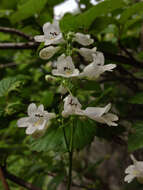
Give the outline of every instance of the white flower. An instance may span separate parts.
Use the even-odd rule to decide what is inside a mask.
[[[95,40],[91,39],[89,34],[76,33],[74,36],[73,40],[84,46],[87,46],[93,43],[94,41]]]
[[[95,65],[99,66],[103,66],[105,61],[104,56],[102,52],[96,51],[93,55],[92,53],[93,59],[93,60],[95,63]]]
[[[81,110],[81,106],[82,107],[77,98],[70,95],[68,95],[64,100],[64,109],[62,113],[63,117],[68,117],[70,115],[77,115],[75,114],[80,115]]]
[[[57,20],[53,20],[55,21],[51,24],[52,23],[48,22],[43,25],[43,29],[44,35],[39,35],[34,37],[35,41],[40,42],[44,42],[46,46],[47,45],[54,44],[58,44],[64,41],[63,38],[62,34],[59,27],[59,22]]]
[[[106,71],[112,71],[116,66],[117,65],[113,64],[104,65],[104,57],[102,53],[100,52],[95,53],[97,54],[93,54],[93,62],[86,66],[83,71],[79,76],[82,77],[86,77],[90,80],[96,80],[100,75]]]
[[[83,56],[86,61],[93,61],[93,56],[91,55],[95,53],[97,48],[95,47],[91,49],[85,48],[81,48],[78,50],[77,51],[81,54],[79,55]]]
[[[56,53],[60,50],[60,47],[49,46],[47,47],[42,49],[39,54],[40,58],[44,59],[45,60],[49,59]]]
[[[27,135],[33,135],[35,133],[40,132],[38,133],[45,131],[45,130],[47,127],[48,123],[50,120],[51,119],[56,117],[55,113],[49,113],[46,111],[44,111],[44,107],[41,103],[41,105],[37,107],[34,103],[31,103],[28,107],[27,113],[28,111],[28,117],[24,117],[20,119],[19,119],[17,123],[18,127],[27,127],[26,132]]]
[[[106,113],[110,110],[111,106],[111,105],[109,102],[109,104],[102,108],[103,107],[87,107],[85,110],[84,109],[82,114],[100,123],[104,123],[108,125],[109,126],[117,126],[118,124],[113,121],[117,121],[118,120],[118,116],[114,114],[110,113]]]
[[[52,74],[58,76],[62,76],[66,78],[75,77],[77,77],[79,75],[79,71],[77,68],[76,70],[72,60],[71,56],[67,56],[67,57],[63,54],[59,57],[58,58],[58,59],[56,63],[57,69],[53,69],[52,72]]]
[[[133,165],[128,166],[125,171],[125,172],[127,175],[125,176],[124,181],[130,183],[136,176],[138,180],[140,183],[143,183],[143,161],[138,161],[135,159],[133,155],[130,156],[133,162]]]
[[[88,107],[84,110],[81,109],[82,106],[81,105],[77,98],[70,95],[68,95],[64,100],[64,109],[62,113],[63,117],[68,117],[70,115],[77,115],[86,116],[100,123],[105,123],[110,126],[117,126],[117,124],[113,121],[117,121],[118,120],[118,116],[115,116],[117,115],[111,113],[107,113],[110,109],[111,108],[111,104],[110,103],[106,106],[102,108],[103,107]]]

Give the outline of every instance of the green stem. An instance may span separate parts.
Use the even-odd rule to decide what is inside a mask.
[[[71,129],[71,135],[70,139],[69,154],[69,170],[68,179],[68,183],[67,190],[71,190],[70,189],[72,182],[72,168],[73,154],[73,141],[74,131],[74,127],[72,124]]]
[[[63,126],[63,130],[64,138],[67,149],[69,149],[68,141],[66,135],[64,127]]]
[[[73,155],[73,151],[70,152],[69,150],[69,168],[68,179],[68,183],[67,190],[70,190],[72,182],[72,161]]]
[[[71,132],[70,135],[71,133],[70,140],[69,144],[66,136],[65,128],[63,126],[63,131],[65,143],[68,150],[69,158],[69,168],[68,177],[68,181],[67,190],[70,190],[72,182],[72,167],[73,153],[73,141],[74,131],[74,127],[72,124],[71,128]],[[62,123],[63,125],[63,121],[62,119]]]

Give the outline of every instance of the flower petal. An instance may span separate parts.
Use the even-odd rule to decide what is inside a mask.
[[[59,74],[58,70],[54,69],[52,70],[52,74],[58,76]]]
[[[80,44],[84,46],[87,46],[93,43],[95,41],[89,37],[91,36],[87,34],[88,35],[80,33],[76,33],[75,36],[74,40],[78,42]]]
[[[84,111],[85,115],[95,118],[97,117],[101,117],[103,114],[108,112],[111,107],[111,106],[110,102],[108,105],[102,108],[103,107],[87,107]]]
[[[60,33],[57,35],[58,36],[53,39],[52,40],[52,44],[57,44],[66,42],[65,41],[63,38],[62,33]]]
[[[137,161],[132,153],[130,156],[131,159],[134,163],[134,165]]]
[[[105,61],[104,56],[105,55],[101,52],[99,52],[97,51],[96,53],[92,54],[93,58],[93,61],[96,66],[103,66]]]
[[[79,52],[81,56],[83,56],[86,61],[93,61],[93,56],[91,55],[95,53],[97,48],[95,47],[91,49],[85,48],[81,48],[77,51]]]
[[[37,129],[37,128],[31,125],[26,129],[26,134],[29,135],[33,134]]]
[[[58,50],[59,52],[60,47],[48,46],[50,47],[43,48],[40,52],[39,54],[40,58],[44,59],[45,60],[50,59]]]
[[[64,100],[64,109],[62,113],[63,117],[68,117],[69,115],[78,114],[79,116],[78,112],[79,114],[79,110],[81,110],[81,105],[77,98],[70,95],[68,95]]]
[[[45,39],[44,35],[38,35],[34,37],[35,41],[40,42],[44,42],[45,40]]]
[[[126,175],[124,179],[124,181],[129,183],[137,176],[132,175],[128,174],[130,175]]]
[[[117,121],[119,119],[117,115],[111,113],[107,113],[104,117],[108,120],[113,121]]]
[[[27,127],[29,123],[28,121],[29,117],[24,117],[20,119],[17,121],[18,128],[19,127]]]
[[[48,22],[44,24],[43,27],[43,31],[45,35],[49,34],[50,28],[51,30],[52,24],[49,22]]]
[[[44,115],[46,119],[46,120],[50,120],[51,119],[56,118],[56,114],[54,113],[50,113],[46,111],[44,111]]]
[[[37,112],[41,112],[40,113],[44,111],[44,107],[42,103],[41,105],[38,106],[37,111]]]
[[[103,68],[104,71],[112,71],[112,68],[113,70],[116,66],[116,64],[106,64],[108,65],[104,65]]]
[[[133,173],[135,169],[135,166],[133,165],[128,166],[125,170],[126,175],[128,173]]]
[[[37,110],[37,107],[35,103],[31,103],[28,107],[28,110],[27,111],[29,116],[33,116],[33,113],[34,115]]]
[[[46,120],[42,120],[44,121],[41,123],[42,124],[38,126],[37,129],[40,130],[44,130],[45,127],[47,122]]]

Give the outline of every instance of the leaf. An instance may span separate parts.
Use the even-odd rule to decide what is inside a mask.
[[[74,148],[79,149],[79,150],[84,148],[86,145],[90,144],[93,139],[95,135],[96,129],[96,123],[93,121],[86,118],[84,119],[80,119],[80,120],[75,118],[74,123],[74,139],[73,144]],[[68,139],[69,142],[70,138],[71,132],[72,123],[71,125],[65,128],[66,132],[66,135]]]
[[[129,99],[129,102],[133,104],[143,104],[143,92],[139,93],[136,94],[136,95]]]
[[[108,87],[110,88],[105,89],[99,97],[97,97],[93,105],[94,105],[94,106],[98,104],[96,103],[98,103],[104,99],[105,99],[106,96],[110,95],[113,90],[113,88],[112,87]]]
[[[134,131],[135,129],[134,134],[133,132],[130,136],[129,134],[128,144],[128,147],[129,151],[134,151],[138,149],[143,148],[143,123],[139,122],[134,125],[133,126]]]
[[[9,92],[16,90],[18,90],[19,85],[20,87],[21,82],[19,77],[7,77],[9,78],[5,78],[0,81],[0,97],[5,96],[7,96]]]
[[[140,12],[143,12],[143,2],[139,2],[135,4],[126,9],[121,15],[120,19],[119,20],[120,23],[123,24],[128,20],[131,16]]]
[[[82,149],[89,144],[90,144],[93,139],[95,135],[96,129],[96,123],[93,121],[87,119],[87,118],[84,120],[78,120],[77,122],[76,131],[75,129],[74,143],[74,147],[78,149]]]
[[[54,179],[51,179],[50,183],[48,185],[47,189],[50,190],[54,190],[58,188],[58,186],[63,180],[64,179],[66,174],[62,172],[63,173],[61,173],[53,178]]]
[[[141,17],[136,17],[136,18],[129,20],[125,26],[124,27],[124,31],[128,30],[126,29],[131,29],[135,28],[139,26],[140,27],[143,21],[143,18]]]
[[[50,107],[52,105],[54,98],[54,93],[51,91],[45,91],[42,93],[41,102],[41,103],[48,107]]]
[[[83,80],[79,81],[79,86],[80,86],[82,90],[89,90],[100,91],[101,89],[99,83],[98,83],[95,81],[90,81],[84,80],[82,81]]]
[[[118,24],[117,21],[112,17],[103,16],[96,18],[92,26],[91,27],[91,31],[93,35],[97,34],[103,31],[104,30],[106,29],[109,24]]]
[[[96,18],[100,16],[104,15],[112,11],[122,7],[125,5],[123,1],[124,0],[117,0],[119,1],[111,0],[106,0],[106,1],[99,3],[95,6],[91,8],[82,14],[81,13],[78,17],[78,24],[79,24],[85,28],[89,28],[95,19]]]
[[[45,6],[47,2],[47,0],[29,0],[27,1],[23,4],[20,6],[19,5],[18,11],[14,13],[11,17],[11,22],[14,23],[21,21],[28,18],[32,16],[34,16],[34,14],[39,13]]]
[[[99,3],[95,6],[94,6],[83,13],[79,15],[75,16],[70,14],[68,14],[65,16],[63,18],[60,22],[60,25],[63,32],[71,31],[75,31],[81,29],[88,29],[95,20],[97,17],[105,15],[110,12],[119,8],[123,7],[124,5],[124,4],[123,0],[117,0],[119,1],[111,0],[106,0],[106,1]]]
[[[55,151],[57,151],[63,148],[62,147],[64,141],[63,136],[63,132],[61,128],[51,126],[51,127],[48,128],[46,134],[42,137],[36,140],[34,139],[32,140],[30,145],[30,149],[38,152],[44,151],[44,152],[52,150]]]
[[[65,1],[63,0],[53,0],[55,1],[51,0],[48,0],[48,4],[51,6],[54,6],[63,2]]]
[[[77,20],[77,16],[73,15],[69,13],[67,13],[67,15],[66,13],[60,21],[60,27],[61,31],[66,33],[67,32],[72,31],[76,31],[77,29],[77,25],[76,24]]]

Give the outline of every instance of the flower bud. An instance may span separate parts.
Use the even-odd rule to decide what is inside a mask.
[[[53,55],[59,51],[60,47],[58,46],[59,47],[49,46],[47,47],[42,49],[39,54],[40,58],[45,60],[50,59]]]

